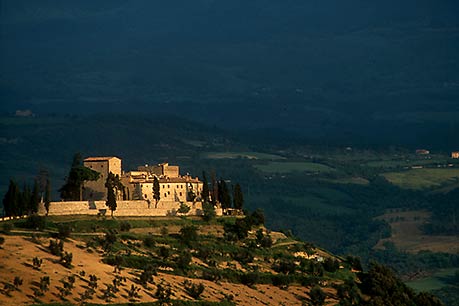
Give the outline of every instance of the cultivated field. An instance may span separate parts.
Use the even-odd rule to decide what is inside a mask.
[[[392,172],[384,173],[383,175],[387,180],[396,185],[402,188],[411,189],[416,189],[418,190],[427,188],[438,187],[447,184],[451,184],[459,180],[459,168],[423,168],[421,169],[412,169],[407,171],[397,172]]]
[[[418,210],[420,211],[412,211],[388,213],[380,217],[390,224],[392,232],[392,236],[386,239],[382,239],[375,248],[381,248],[386,241],[392,242],[400,250],[412,253],[416,253],[423,250],[429,250],[433,252],[443,252],[455,254],[459,253],[459,236],[440,236],[424,235],[420,228],[428,219],[431,214],[427,211]]]
[[[317,163],[309,162],[270,162],[266,164],[256,165],[254,167],[263,172],[268,173],[275,173],[284,174],[294,172],[300,172],[321,173],[325,173],[334,171],[334,169],[326,165]]]

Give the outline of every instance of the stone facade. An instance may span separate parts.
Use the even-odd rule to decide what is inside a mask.
[[[204,184],[197,178],[193,178],[188,175],[180,176],[178,166],[171,166],[166,163],[155,166],[143,166],[138,168],[138,171],[131,171],[122,175],[122,182],[125,187],[125,198],[131,200],[145,200],[156,205],[162,201],[169,202],[178,202],[191,203],[195,201],[200,201],[200,195]],[[158,203],[153,199],[153,183],[155,178],[158,179],[160,187],[160,199]]]
[[[147,201],[141,200],[134,200],[132,201],[117,201],[117,208],[114,212],[113,216],[171,216],[180,215],[176,212],[180,208],[180,203],[174,202],[168,202],[164,201],[158,204],[156,208]],[[110,215],[112,211],[105,205],[105,201],[65,201],[60,202],[51,202],[50,205],[48,215]],[[194,203],[190,203],[190,211],[185,215],[201,215],[203,214],[201,202],[196,202]],[[42,202],[39,208],[39,215],[46,215],[46,211]],[[222,215],[222,209],[216,209],[217,215]]]
[[[85,181],[83,189],[83,199],[88,200],[95,200],[106,199],[106,190],[105,183],[110,172],[121,177],[122,174],[121,159],[114,157],[89,157],[83,160],[83,164],[84,166],[100,173],[100,178],[96,181]]]

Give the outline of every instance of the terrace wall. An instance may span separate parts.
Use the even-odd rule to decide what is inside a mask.
[[[167,216],[176,215],[181,203],[176,202],[171,202],[159,201],[158,205],[142,200],[132,200],[130,201],[117,201],[117,208],[114,212],[114,216]],[[97,215],[105,212],[106,216],[111,214],[110,209],[105,205],[105,201],[63,201],[61,202],[51,202],[48,215]],[[187,202],[186,204],[191,208],[187,215],[201,215],[203,214],[201,202]],[[45,215],[46,211],[41,203],[39,210],[39,215]],[[221,209],[216,209],[217,215],[222,215]]]

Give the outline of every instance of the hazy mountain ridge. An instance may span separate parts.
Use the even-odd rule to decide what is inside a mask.
[[[131,3],[115,2],[82,3],[5,1],[2,7],[2,42],[6,47],[1,50],[2,75],[0,79],[1,111],[11,112],[18,108],[30,108],[36,112],[80,113],[109,111],[138,113],[139,111],[177,113],[177,108],[195,120],[244,129],[282,128],[303,135],[316,127],[308,123],[318,118],[331,131],[320,136],[335,138],[336,133],[362,117],[377,121],[376,126],[387,125],[389,130],[398,129],[400,121],[380,120],[401,112],[452,112],[458,109],[459,88],[458,31],[458,5],[452,1],[412,1],[370,4],[357,1],[345,4],[338,1],[241,2],[215,1],[186,2],[178,1],[164,3],[147,1]],[[343,134],[359,134],[361,130],[369,130],[374,134],[388,134],[364,122]],[[451,132],[440,126],[433,125],[439,132],[432,139],[446,133],[456,133],[456,126]],[[457,124],[459,118],[455,115],[448,124]],[[400,122],[410,129],[409,119]],[[431,124],[430,117],[424,117],[424,123]],[[324,110],[311,113],[311,108]],[[341,142],[353,142],[343,137]],[[246,113],[248,118],[238,119]]]

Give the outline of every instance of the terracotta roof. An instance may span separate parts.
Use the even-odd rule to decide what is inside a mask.
[[[110,157],[89,157],[84,159],[84,161],[108,161],[108,160],[116,158],[116,159],[120,159],[120,158],[112,156],[108,156]]]

